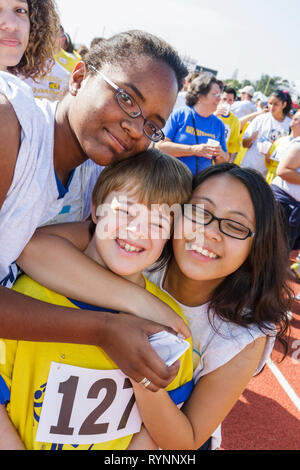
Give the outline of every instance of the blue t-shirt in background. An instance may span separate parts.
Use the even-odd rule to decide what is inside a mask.
[[[196,145],[197,143],[192,116],[193,113],[195,121],[198,139],[198,144],[203,144],[207,143],[208,139],[213,139],[219,142],[224,152],[227,152],[225,133],[225,127],[222,121],[217,116],[213,115],[206,117],[200,116],[192,107],[184,106],[173,111],[168,120],[163,130],[166,137],[175,143],[190,145]],[[190,169],[194,173],[212,165],[212,160],[203,157],[191,156],[186,157],[179,157]]]

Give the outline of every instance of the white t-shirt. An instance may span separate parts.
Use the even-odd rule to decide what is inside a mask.
[[[12,182],[0,211],[0,284],[10,288],[15,281],[17,270],[15,262],[37,228],[52,219],[60,213],[65,204],[64,198],[67,191],[56,178],[53,162],[54,120],[57,103],[53,103],[47,100],[34,99],[31,88],[20,79],[8,73],[0,72],[0,93],[4,94],[13,106],[21,127],[21,142]],[[72,215],[72,220],[81,220],[88,215],[91,197],[91,187],[102,168],[92,162],[87,161],[81,166],[88,171],[75,169],[76,181],[80,180],[80,175],[86,175],[82,183],[83,189],[82,193],[83,201],[80,208],[79,204],[74,204],[74,210],[71,210],[74,197],[71,193],[68,201]],[[59,221],[63,221],[63,215]]]
[[[211,324],[209,320],[208,309],[208,304],[195,307],[189,307],[180,303],[175,299],[182,309],[191,328],[193,347],[194,377],[195,384],[202,377],[230,361],[234,357],[257,338],[266,336],[256,325],[245,328],[230,322],[226,322],[217,317],[210,314]],[[258,374],[262,369],[271,353],[275,342],[275,336],[267,336],[267,339],[264,351],[257,369],[254,375]],[[146,277],[157,285],[161,290],[166,292],[162,286],[165,274],[165,269],[158,271],[145,273]],[[212,450],[219,448],[221,444],[221,426],[219,426],[212,436]]]
[[[32,88],[34,96],[39,99],[47,99],[51,101],[56,101],[61,100],[64,95],[68,90],[70,73],[56,60],[50,72],[46,77],[34,79],[30,78],[23,79],[26,83]]]
[[[60,101],[69,89],[69,85],[70,73],[74,68],[80,57],[76,52],[76,55],[67,52],[62,49],[59,53],[55,55],[55,61],[49,73],[43,77],[36,77],[34,81],[32,78],[25,78],[24,80],[32,89],[35,97],[41,99],[45,98],[51,101]]]
[[[289,128],[291,120],[289,117],[285,117],[284,121],[281,122],[276,120],[270,112],[256,117],[248,126],[243,136],[243,139],[250,138],[255,132],[259,131],[259,137],[253,143],[246,153],[241,164],[242,167],[250,167],[255,169],[261,173],[265,177],[267,173],[267,169],[265,165],[265,157],[258,149],[258,142],[261,137],[268,138],[271,142],[275,142],[280,137],[289,134]]]
[[[272,185],[275,185],[279,187],[297,201],[300,202],[300,184],[293,184],[285,180],[278,176],[276,176],[272,182]],[[291,146],[296,147],[300,152],[300,138],[296,138],[290,143],[289,148],[291,148]],[[296,171],[300,173],[300,167],[296,169],[298,170]]]
[[[257,111],[255,104],[251,101],[246,100],[242,101],[236,101],[231,107],[231,111],[240,119]]]

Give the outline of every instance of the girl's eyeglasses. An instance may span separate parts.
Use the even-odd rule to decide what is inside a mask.
[[[198,204],[187,204],[184,208],[184,214],[186,218],[197,224],[206,226],[215,220],[219,221],[218,222],[220,232],[230,237],[235,239],[244,240],[255,235],[255,233],[251,229],[244,225],[231,219],[217,217],[209,211],[205,209]]]
[[[130,117],[135,119],[141,116],[144,120],[143,131],[147,138],[148,138],[153,142],[158,142],[164,139],[164,134],[160,127],[153,122],[147,119],[143,116],[142,111],[139,105],[133,97],[126,91],[120,88],[100,71],[95,68],[93,65],[88,66],[95,72],[101,76],[103,80],[116,90],[115,98],[120,108]]]

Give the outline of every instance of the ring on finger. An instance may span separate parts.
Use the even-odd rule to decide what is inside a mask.
[[[139,384],[144,386],[146,389],[151,383],[151,381],[145,377],[145,378],[142,379],[139,383]]]

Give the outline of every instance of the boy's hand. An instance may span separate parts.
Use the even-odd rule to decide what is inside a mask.
[[[147,389],[152,391],[156,391],[160,388],[165,388],[174,379],[178,372],[179,368],[178,362],[168,368],[166,365],[154,350],[148,340],[148,337],[164,329],[169,331],[170,329],[159,324],[129,314],[121,313],[116,315],[110,314],[107,316],[106,327],[101,336],[100,345],[105,351],[124,373],[134,380],[139,383],[144,377],[152,382]]]

